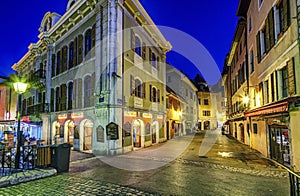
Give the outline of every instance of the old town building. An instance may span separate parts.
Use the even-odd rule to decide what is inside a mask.
[[[158,143],[166,140],[166,132],[165,128],[166,110],[165,63],[166,53],[171,49],[171,45],[165,39],[153,22],[138,0],[123,1],[99,0],[68,0],[66,13],[62,15],[52,12],[46,13],[41,23],[39,39],[36,43],[30,44],[28,52],[13,67],[20,74],[36,75],[45,86],[43,90],[29,90],[23,101],[23,119],[27,118],[30,122],[33,115],[40,120],[43,133],[42,138],[49,143],[71,142],[74,150],[91,152],[95,154],[117,154]]]
[[[198,118],[198,111],[197,90],[195,86],[187,76],[183,73],[171,65],[167,64],[166,73],[167,97],[167,137],[172,138],[175,136],[180,136],[192,133],[194,127],[196,127]]]
[[[299,146],[299,136],[298,132],[300,112],[299,107],[299,96],[300,88],[299,81],[300,77],[299,56],[299,34],[298,29],[300,20],[296,1],[290,0],[269,0],[257,1],[241,0],[237,11],[237,15],[240,19],[237,25],[230,51],[226,59],[226,63],[223,72],[223,80],[227,97],[227,115],[231,133],[239,140],[280,163],[299,171],[300,167],[300,155],[297,149]]]

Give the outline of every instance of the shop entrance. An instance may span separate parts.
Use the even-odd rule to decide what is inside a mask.
[[[135,120],[133,123],[133,141],[134,147],[141,147],[141,124],[139,120]]]
[[[92,137],[93,123],[89,120],[87,120],[84,125],[84,137],[83,150],[92,150]]]
[[[270,135],[270,150],[271,158],[281,163],[285,164],[290,165],[290,152],[289,133],[288,128],[285,126],[277,126],[271,125],[270,127],[269,125]]]

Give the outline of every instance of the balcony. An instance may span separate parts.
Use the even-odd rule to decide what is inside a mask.
[[[29,115],[33,115],[38,114],[45,113],[49,112],[49,104],[47,103],[40,103],[38,104],[32,105],[27,107],[27,111],[22,110],[24,111],[22,111],[22,116]]]
[[[142,57],[135,53],[134,54],[134,62],[135,66],[136,66],[141,69],[143,69],[143,61]]]
[[[31,74],[30,79],[34,80],[35,79],[45,79],[46,77],[46,71],[42,69],[40,69]]]

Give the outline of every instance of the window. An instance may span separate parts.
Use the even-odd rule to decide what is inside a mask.
[[[258,130],[257,123],[253,123],[253,133],[256,134],[257,134]]]
[[[204,105],[209,105],[209,100],[208,99],[204,99]]]
[[[274,11],[275,29],[275,36],[277,42],[281,37],[282,35],[287,29],[290,25],[290,12],[289,1],[280,1],[280,3],[275,7]]]
[[[208,110],[204,110],[203,112],[203,116],[210,116],[210,111]]]
[[[55,75],[55,54],[52,54],[51,60],[52,60],[51,64],[52,62],[51,67],[51,76],[54,77]]]
[[[135,79],[135,91],[134,89],[135,93],[135,96],[141,98],[142,98],[142,84],[140,80],[139,79]]]
[[[274,73],[272,73],[270,77],[271,77],[271,82],[270,80],[271,84],[271,90],[270,88],[271,92],[271,100],[272,102],[275,101],[275,93],[274,78]]]
[[[257,49],[258,62],[260,62],[263,58],[266,51],[265,48],[265,29],[261,29],[263,30],[258,31],[258,33],[256,37]]]
[[[263,0],[258,0],[258,4],[259,8],[260,8],[263,2]]]
[[[141,46],[142,48],[141,43],[140,39],[136,36],[135,37],[135,53],[139,55],[140,56],[142,56],[142,51]]]
[[[249,17],[248,22],[248,27],[249,33],[252,29],[252,19],[253,18]]]
[[[201,98],[198,99],[199,105],[201,105]]]
[[[150,88],[150,101],[155,102],[160,102],[160,90],[155,87],[151,85],[149,86]]]
[[[91,29],[88,29],[85,34],[85,55],[89,54],[88,53],[91,49],[92,44]]]
[[[157,64],[156,57],[155,53],[152,52],[152,66],[156,68],[157,68]]]
[[[251,50],[250,53],[250,73],[253,73],[254,71],[254,63],[253,50]]]
[[[68,51],[67,46],[64,46],[62,49],[61,53],[62,52],[61,56],[62,55],[61,61],[62,71],[63,72],[67,70],[67,54],[68,56],[67,51]]]

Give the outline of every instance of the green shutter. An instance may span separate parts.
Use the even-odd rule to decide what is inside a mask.
[[[283,31],[285,32],[288,28],[290,24],[288,23],[290,23],[289,14],[289,0],[282,0],[283,6]]]
[[[78,46],[77,41],[77,36],[74,41],[74,47],[73,45],[74,49],[73,64],[73,66],[76,66],[77,64],[77,57],[78,59],[77,50],[77,44]]]
[[[287,62],[288,78],[288,89],[289,95],[293,95],[296,94],[295,82],[294,65],[294,58],[293,58]]]
[[[269,27],[270,44],[271,49],[275,44],[275,36],[274,21],[274,12],[272,8],[268,15]]]
[[[265,47],[266,53],[268,53],[270,49],[270,38],[269,23],[269,19],[267,16],[265,23]]]
[[[152,85],[149,85],[149,95],[150,101],[154,100],[152,98]]]
[[[261,60],[261,53],[260,38],[260,32],[259,30],[256,36],[256,40],[257,50],[257,59],[259,63]]]
[[[78,64],[82,63],[83,57],[83,37],[84,36],[80,35],[78,37]]]

